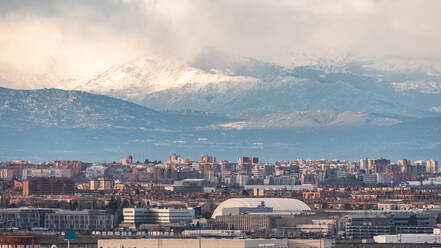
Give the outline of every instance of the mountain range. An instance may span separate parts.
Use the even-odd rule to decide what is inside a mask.
[[[339,65],[319,65],[288,68],[273,64],[245,58],[233,60],[210,54],[198,58],[189,65],[149,58],[141,58],[122,65],[113,67],[93,78],[75,89],[111,96],[126,100],[159,110],[174,110],[189,109],[220,114],[235,114],[251,112],[290,112],[332,109],[340,111],[347,111],[392,114],[417,117],[429,116],[441,110],[441,72],[419,68],[402,71],[381,70],[366,62],[350,62]],[[213,56],[217,59],[204,58]]]
[[[140,58],[121,65],[114,66],[86,80],[76,80],[75,87],[66,86],[62,89],[43,89],[29,90],[0,88],[0,160],[23,159],[38,161],[57,159],[79,159],[91,161],[114,160],[131,153],[139,161],[147,158],[163,160],[171,153],[179,153],[191,159],[197,159],[201,154],[209,153],[224,159],[234,160],[238,155],[254,155],[262,157],[263,161],[288,160],[299,158],[320,158],[355,159],[380,156],[396,159],[404,157],[412,159],[441,159],[441,74],[435,66],[389,67],[387,63],[355,62],[288,67],[247,58],[233,59],[220,54],[206,53],[188,64],[155,58]]]
[[[364,156],[381,156],[397,158],[404,156],[411,158],[439,158],[441,145],[441,116],[420,118],[392,115],[330,110],[269,113],[248,113],[224,115],[193,111],[158,111],[130,102],[106,96],[79,91],[68,91],[56,89],[28,90],[17,90],[0,88],[0,160],[21,159],[40,161],[58,159],[80,159],[90,161],[115,160],[128,154],[133,154],[136,159],[163,159],[173,152],[179,153],[186,157],[196,159],[201,155],[207,153],[231,160],[240,155],[256,155],[268,160],[325,157],[355,159]]]

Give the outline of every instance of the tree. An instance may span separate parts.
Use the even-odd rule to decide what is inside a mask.
[[[116,199],[112,196],[109,202],[106,207],[106,208],[111,209],[114,211],[118,210],[117,209],[119,204],[118,203]]]
[[[416,226],[418,225],[417,216],[415,215],[411,215],[408,220],[408,225],[411,226]]]
[[[78,202],[76,201],[74,201],[71,206],[71,210],[77,210],[79,206]]]

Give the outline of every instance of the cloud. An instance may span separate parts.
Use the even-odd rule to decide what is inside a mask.
[[[73,88],[82,81],[112,65],[124,62],[140,56],[160,56],[190,62],[204,49],[215,49],[234,57],[244,56],[287,65],[310,63],[318,58],[337,59],[350,55],[368,59],[374,59],[386,56],[421,57],[441,57],[439,24],[441,20],[441,2],[436,0],[431,1],[341,0],[332,1],[302,0],[265,1],[261,0],[227,0],[223,1],[189,0],[164,1],[150,0],[73,0],[59,1],[55,0],[25,0],[21,1],[0,1],[0,86],[19,88],[31,88],[48,87]]]

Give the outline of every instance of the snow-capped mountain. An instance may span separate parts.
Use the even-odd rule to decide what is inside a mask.
[[[387,68],[383,70],[373,66],[371,62],[352,62],[336,66],[328,65],[302,66],[289,68],[248,58],[233,59],[217,55],[208,54],[197,58],[193,63],[188,64],[162,59],[142,58],[111,68],[78,87],[77,89],[111,96],[130,101],[159,110],[168,110],[191,109],[222,114],[253,112],[292,112],[329,109],[344,111],[395,114],[414,116],[427,116],[441,105],[441,77],[432,70],[430,74],[423,70],[400,71]]]
[[[161,59],[145,58],[141,58],[122,65],[113,67],[91,80],[86,84],[77,89],[98,93],[109,95],[137,102],[142,102],[146,96],[156,93],[172,89],[176,90],[187,89],[194,91],[213,85],[221,85],[227,87],[235,87],[241,84],[250,84],[256,81],[254,77],[240,76],[233,76],[214,70],[206,71],[174,61]]]

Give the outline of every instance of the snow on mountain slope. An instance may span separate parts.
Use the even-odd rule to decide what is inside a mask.
[[[416,58],[394,57],[384,57],[386,58],[381,58],[374,61],[370,61],[366,62],[363,66],[367,68],[372,68],[380,71],[393,72],[404,72],[417,71],[426,74],[430,76],[441,76],[441,58],[434,57],[432,58]]]
[[[398,116],[373,114],[360,112],[327,110],[319,110],[315,111],[306,111],[282,113],[250,113],[234,115],[230,116],[234,119],[242,119],[242,121],[238,121],[219,124],[212,128],[221,128],[242,130],[243,129],[268,129],[287,128],[310,127],[323,127],[346,126],[390,126],[399,123],[409,118]]]
[[[170,89],[186,88],[196,91],[201,88],[211,84],[224,84],[222,83],[235,84],[250,83],[258,80],[252,77],[240,76],[233,76],[214,70],[208,72],[203,70],[188,66],[184,64],[174,61],[159,59],[145,58],[141,58],[123,65],[113,67],[91,80],[86,84],[78,88],[78,89],[112,96],[137,102],[143,99],[146,95]]]
[[[76,89],[107,95],[130,101],[159,110],[168,110],[191,109],[222,114],[249,112],[286,112],[310,110],[333,109],[341,111],[387,113],[415,116],[424,116],[433,112],[433,107],[441,106],[441,98],[437,97],[441,92],[437,76],[429,76],[423,73],[413,73],[380,71],[370,68],[366,68],[362,62],[335,66],[307,66],[288,68],[248,58],[233,59],[209,54],[188,65],[179,62],[157,58],[141,58],[119,66],[114,66]]]
[[[340,111],[379,113],[392,113],[411,116],[427,116],[438,111],[438,106],[441,106],[441,77],[433,70],[427,74],[424,66],[422,70],[401,71],[398,67],[391,70],[382,65],[377,69],[374,62],[356,62],[308,66],[299,66],[290,68],[249,58],[233,58],[214,53],[207,53],[189,64],[161,58],[140,58],[117,66],[113,66],[101,73],[86,77],[64,78],[55,73],[41,76],[47,81],[36,81],[32,88],[52,87],[69,90],[73,89],[107,95],[159,110],[172,110],[189,109],[220,114],[251,112],[293,112],[312,110],[334,109]],[[4,75],[0,73],[0,81]]]
[[[414,90],[427,94],[440,94],[441,92],[441,82],[418,80],[413,81],[409,80],[409,81],[400,82],[396,82],[392,83],[393,87],[394,87],[399,90],[403,91]]]

